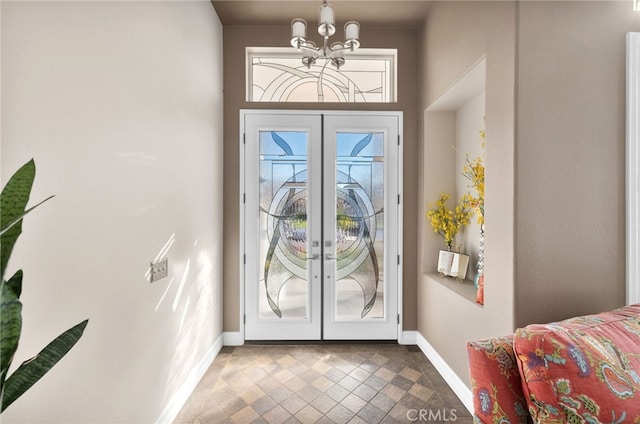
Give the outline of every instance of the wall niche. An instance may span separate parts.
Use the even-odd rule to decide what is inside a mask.
[[[425,110],[425,197],[426,201],[424,214],[443,192],[450,194],[449,207],[453,206],[464,194],[469,193],[475,196],[476,192],[462,173],[467,158],[471,161],[480,156],[486,165],[485,150],[482,146],[480,131],[484,129],[485,101],[486,59],[482,57],[434,102]],[[443,284],[472,301],[476,302],[476,291],[473,280],[476,275],[480,240],[480,227],[474,214],[470,223],[456,236],[456,245],[461,245],[461,252],[471,256],[466,281],[459,282],[455,279],[439,275],[436,270],[438,251],[447,247],[441,237],[433,232],[430,222],[426,224],[424,258],[422,258],[422,272],[431,279]]]

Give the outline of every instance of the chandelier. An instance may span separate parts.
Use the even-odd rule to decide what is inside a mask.
[[[335,34],[334,12],[331,6],[327,4],[327,0],[323,0],[323,4],[319,9],[319,17],[318,32],[323,38],[323,47],[316,47],[315,43],[306,39],[306,32],[307,24],[305,20],[300,18],[293,19],[291,25],[292,32],[291,45],[303,54],[302,63],[309,68],[318,58],[329,60],[332,65],[339,69],[345,62],[345,51],[353,51],[360,46],[359,37],[359,26],[358,22],[352,21],[347,22],[344,27],[345,33],[345,42],[336,42],[329,46],[329,37]]]

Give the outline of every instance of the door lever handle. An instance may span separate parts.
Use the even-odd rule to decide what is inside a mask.
[[[315,253],[317,254],[310,255],[312,256],[308,256],[307,255],[306,260],[314,260],[319,259],[319,254]]]
[[[335,256],[330,255],[332,254],[325,254],[325,260],[336,260],[339,259]]]

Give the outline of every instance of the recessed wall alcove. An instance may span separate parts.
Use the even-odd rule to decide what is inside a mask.
[[[450,194],[448,206],[452,207],[466,192],[476,195],[462,173],[466,158],[471,160],[484,155],[479,132],[484,128],[486,76],[486,61],[484,57],[479,60],[436,100],[425,111],[425,155],[429,163],[425,168],[425,216],[430,204],[435,203],[442,192]],[[431,225],[427,221],[422,263],[422,272],[431,280],[443,284],[471,301],[476,302],[476,290],[472,281],[476,274],[480,237],[480,228],[475,214],[468,225],[456,236],[456,245],[461,245],[461,252],[470,255],[470,260],[466,280],[461,282],[453,278],[440,276],[436,270],[438,251],[446,247],[441,237],[433,231]]]

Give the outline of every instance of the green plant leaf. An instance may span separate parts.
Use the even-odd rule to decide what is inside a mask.
[[[4,233],[12,228],[17,223],[22,221],[25,215],[26,215],[34,209],[52,198],[56,196],[52,195],[30,208],[24,211],[24,213],[14,220],[8,224],[6,228],[3,227],[0,231],[0,235],[4,234]]]
[[[0,338],[0,413],[4,410],[41,378],[75,345],[82,335],[87,324],[87,319],[66,331],[51,342],[36,356],[22,363],[10,377],[6,378],[20,339],[22,323],[22,305],[19,299],[22,289],[23,272],[18,270],[8,281],[4,280],[5,271],[15,244],[22,231],[22,222],[25,215],[54,196],[49,197],[29,209],[26,209],[35,177],[36,170],[34,161],[30,160],[11,177],[0,194]]]
[[[9,280],[4,282],[15,294],[17,298],[19,298],[21,294],[22,290],[22,286],[23,272],[22,270],[18,270]]]
[[[75,345],[82,335],[89,320],[85,320],[69,329],[56,338],[34,357],[22,363],[18,369],[6,380],[2,394],[0,412],[4,410],[41,378]]]
[[[21,288],[23,275],[21,269],[8,281],[2,283],[0,290],[0,327],[2,330],[0,332],[0,391],[1,393],[10,366],[17,348],[21,332],[22,322],[21,313],[22,305],[19,299]]]
[[[20,217],[23,216],[28,202],[35,175],[35,164],[32,158],[31,160],[22,166],[9,180],[3,189],[0,195],[0,229],[2,233],[0,237],[0,279],[4,281],[5,270],[14,245],[21,231],[21,222]]]

